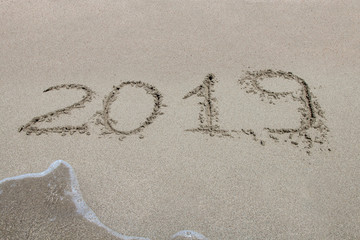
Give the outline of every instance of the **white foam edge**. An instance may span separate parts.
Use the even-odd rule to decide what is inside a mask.
[[[172,240],[173,239],[177,237],[192,238],[192,239],[195,238],[199,240],[209,240],[206,237],[199,233],[189,230],[182,230],[184,231],[180,231],[172,236]]]
[[[8,181],[15,180],[19,180],[27,178],[38,178],[47,175],[53,171],[63,163],[69,170],[71,181],[71,188],[72,192],[66,192],[71,196],[79,214],[83,216],[89,221],[107,230],[111,234],[116,237],[121,238],[125,240],[135,239],[142,240],[150,240],[149,238],[137,237],[127,236],[119,233],[111,229],[105,225],[98,219],[96,215],[88,205],[87,205],[82,197],[77,179],[74,171],[70,164],[62,160],[58,160],[52,163],[48,169],[42,172],[38,173],[30,173],[13,177],[6,178],[0,181],[0,185],[1,184]],[[0,188],[0,195],[2,191]]]

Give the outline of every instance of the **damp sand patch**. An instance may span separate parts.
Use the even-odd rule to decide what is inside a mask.
[[[0,239],[96,239],[113,240],[111,239],[138,240],[144,240],[150,238],[127,236],[119,233],[104,225],[87,205],[82,197],[78,183],[73,169],[66,161],[58,160],[53,163],[46,171],[39,173],[32,173],[4,179],[0,181]],[[174,234],[170,239],[194,239],[205,240],[206,238],[202,235],[193,231],[187,230]]]

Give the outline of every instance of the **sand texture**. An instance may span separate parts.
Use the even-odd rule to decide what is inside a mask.
[[[125,236],[110,229],[100,222],[93,211],[86,204],[81,195],[79,185],[72,167],[64,161],[58,160],[51,165],[48,170],[36,174],[28,174],[2,180],[0,183],[0,199],[2,203],[0,224],[1,228],[1,235],[2,239],[124,239],[128,240],[143,239],[147,238]],[[204,236],[196,232],[183,230],[173,235],[172,239],[193,239],[206,240]]]
[[[35,174],[28,176],[4,180],[1,184],[1,193],[0,198],[2,203],[1,214],[2,239],[75,239],[137,239],[121,235],[117,237],[95,224],[98,222],[93,213],[87,209],[77,189],[78,185],[71,181],[70,165],[64,165],[67,163],[57,162],[54,163],[55,169],[47,174]]]
[[[0,239],[230,239],[360,239],[360,113],[359,108],[360,80],[360,1],[94,1],[31,1],[0,1]]]

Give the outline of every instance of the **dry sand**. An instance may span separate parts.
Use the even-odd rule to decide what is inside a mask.
[[[360,33],[359,1],[246,1],[107,1],[0,1],[0,179],[6,179],[0,182],[0,239],[121,239],[134,236],[152,239],[330,239],[360,239],[360,147],[359,141]],[[42,172],[36,175],[15,176]]]

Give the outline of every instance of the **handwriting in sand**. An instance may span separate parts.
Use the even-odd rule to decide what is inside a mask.
[[[195,128],[185,130],[187,131],[205,133],[211,136],[232,137],[242,134],[252,137],[255,141],[259,141],[261,145],[265,145],[265,141],[264,135],[269,139],[276,142],[282,141],[291,143],[295,146],[301,146],[308,151],[316,144],[326,146],[328,129],[325,124],[325,118],[324,113],[315,97],[311,92],[309,87],[305,80],[289,72],[269,70],[261,70],[259,71],[247,72],[239,81],[240,86],[248,93],[258,95],[262,101],[266,100],[271,104],[275,104],[275,102],[285,98],[292,101],[301,103],[301,107],[297,109],[301,113],[300,124],[300,128],[282,128],[278,129],[264,128],[262,133],[257,133],[251,129],[226,130],[221,128],[219,124],[219,111],[215,94],[215,85],[218,81],[214,74],[208,74],[202,83],[183,97],[184,100],[195,95],[204,100],[199,103],[200,107],[199,120],[199,126]],[[158,116],[164,113],[160,110],[167,105],[163,103],[163,96],[157,88],[150,84],[139,81],[129,81],[113,87],[113,89],[105,98],[103,102],[103,109],[95,113],[92,118],[96,125],[103,125],[102,134],[115,134],[120,135],[119,139],[122,140],[127,136],[140,133],[153,122]],[[131,130],[121,130],[114,127],[115,120],[110,118],[111,107],[112,103],[116,101],[118,93],[126,86],[140,88],[153,97],[154,104],[152,113],[138,127]],[[58,133],[64,135],[77,133],[90,135],[89,125],[90,121],[77,126],[62,126],[43,128],[36,127],[36,124],[42,122],[50,122],[57,118],[63,114],[68,114],[75,109],[80,108],[84,108],[86,103],[92,101],[94,96],[95,92],[86,86],[78,84],[64,84],[47,88],[44,92],[63,89],[77,89],[85,92],[85,96],[79,101],[67,107],[56,110],[33,118],[26,124],[19,128],[19,132],[23,131],[29,135],[33,133],[37,135],[48,133]],[[280,78],[286,81],[295,81],[300,87],[298,91],[276,92],[265,89],[259,84],[259,80],[275,78]],[[327,147],[320,147],[321,150]]]

